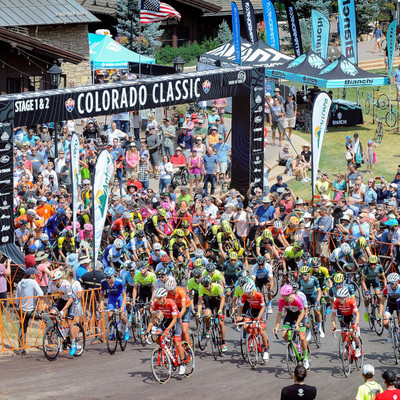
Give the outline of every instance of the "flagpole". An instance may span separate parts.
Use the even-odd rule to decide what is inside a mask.
[[[142,47],[141,28],[141,21],[139,16],[139,19],[139,51],[139,80],[141,77],[141,57]]]

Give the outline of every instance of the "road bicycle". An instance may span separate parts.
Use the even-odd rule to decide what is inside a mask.
[[[172,338],[164,334],[160,334],[160,345],[153,350],[151,361],[151,369],[154,377],[160,384],[164,384],[168,382],[172,375],[172,371],[176,371],[180,364],[177,349]],[[189,377],[193,374],[195,367],[195,358],[193,350],[187,342],[182,342],[182,346],[184,351],[184,359],[180,361],[186,366],[186,370],[184,374],[185,377]]]
[[[108,324],[106,332],[106,343],[108,352],[112,355],[115,354],[118,344],[119,343],[121,351],[125,351],[127,345],[127,341],[125,339],[125,328],[121,320],[121,314],[119,308],[115,308],[117,309],[110,311],[112,312],[112,316]]]
[[[364,353],[362,345],[362,341],[359,337],[361,354],[359,358],[355,356],[356,349],[356,345],[352,338],[351,333],[355,333],[354,329],[343,328],[341,329],[337,329],[332,333],[336,338],[336,332],[346,333],[345,334],[344,342],[340,336],[339,341],[338,347],[339,353],[339,357],[341,361],[342,367],[345,377],[347,377],[351,372],[353,362],[358,370],[362,369],[364,361]]]
[[[254,369],[259,363],[266,364],[266,363],[263,359],[263,352],[265,351],[269,353],[269,342],[266,347],[263,351],[262,338],[260,332],[261,328],[260,321],[254,319],[250,322],[245,322],[247,321],[237,323],[236,325],[239,326],[249,325],[249,332],[246,336],[246,341],[245,345],[246,353],[246,357],[244,357],[248,362],[251,368]],[[243,346],[241,343],[242,353],[243,357]]]
[[[370,299],[368,307],[368,319],[370,330],[375,330],[378,336],[381,336],[383,332],[384,328],[383,323],[381,316],[379,316],[379,299],[376,293],[372,296],[373,295],[366,296]]]
[[[304,364],[304,356],[302,348],[300,343],[299,336],[298,332],[294,328],[295,325],[291,325],[293,326],[287,330],[287,334],[288,340],[286,348],[286,362],[288,371],[290,376],[293,377],[295,368],[299,364]],[[308,355],[308,359],[311,366],[311,352],[308,344],[307,343]],[[275,333],[276,338],[279,340],[277,333]]]
[[[362,294],[362,292],[360,286],[361,279],[361,275],[360,273],[356,271],[357,272],[348,272],[346,275],[346,281],[345,281],[347,285],[351,285],[354,291],[357,307],[359,308],[361,304]],[[351,275],[354,275],[353,279],[351,279]]]
[[[56,359],[61,350],[69,350],[71,347],[71,341],[69,335],[69,329],[66,324],[62,319],[60,313],[55,314],[49,314],[49,315],[54,325],[47,327],[44,333],[42,342],[43,352],[47,360],[52,361]],[[85,349],[86,339],[84,329],[80,323],[75,323],[74,326],[76,336],[75,341],[77,348],[75,355],[76,357],[82,355]]]
[[[171,180],[171,184],[178,186],[185,186],[188,184],[189,180],[189,172],[187,168],[185,167],[180,167],[178,171],[174,173]]]
[[[389,103],[389,99],[387,95],[385,94],[381,94],[380,91],[380,87],[376,88],[378,89],[373,89],[373,92],[368,93],[364,108],[366,113],[370,114],[373,105],[378,108],[382,110],[384,110],[388,107]]]
[[[214,359],[217,360],[218,356],[222,356],[222,338],[220,328],[220,316],[216,314],[213,314],[209,316],[202,316],[200,324],[197,335],[197,342],[201,351],[203,351],[206,347],[208,340],[208,335],[210,340],[211,349]],[[209,318],[209,335],[207,332],[207,327],[205,322],[205,318]]]
[[[151,343],[152,335],[149,335],[147,339],[144,336],[151,319],[149,307],[150,307],[150,303],[142,303],[138,302],[140,303],[135,304],[135,323],[136,335],[139,335],[142,346],[145,347],[146,345]]]
[[[186,284],[187,280],[187,272],[188,261],[184,261],[182,262],[178,262],[176,263],[176,267],[174,270],[174,276],[178,286],[183,286]]]
[[[394,352],[395,364],[399,364],[400,354],[400,338],[399,327],[397,323],[397,318],[391,315],[389,323],[388,333],[390,336],[392,344],[393,352]]]
[[[309,308],[308,318],[309,322],[309,327],[313,341],[316,345],[319,349],[321,345],[320,333],[317,327],[317,322],[315,317],[314,308],[315,310],[315,305],[310,305]]]

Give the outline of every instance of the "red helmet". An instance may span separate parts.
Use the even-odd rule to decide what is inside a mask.
[[[170,259],[168,255],[167,254],[163,254],[160,259],[160,260],[162,263],[166,263],[170,261]]]
[[[191,119],[197,119],[197,114],[196,113],[192,113],[191,115]]]

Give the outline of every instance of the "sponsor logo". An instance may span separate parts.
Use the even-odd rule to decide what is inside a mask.
[[[356,76],[358,72],[356,68],[353,64],[346,60],[342,60],[340,64],[340,67],[344,73],[352,76]]]
[[[339,112],[337,113],[337,117],[339,120],[342,119],[342,114],[343,113]]]
[[[5,243],[9,241],[9,236],[3,236],[2,238],[2,242]]]
[[[260,116],[256,116],[254,120],[255,123],[260,123],[262,121],[262,117]]]
[[[258,104],[261,103],[262,99],[260,95],[259,95],[255,98],[255,102]]]
[[[295,15],[295,11],[293,6],[289,6],[287,10],[288,16],[288,20],[290,21],[289,28],[291,33],[293,45],[295,53],[295,55],[299,57],[300,56],[302,51],[301,46],[297,24],[298,22],[297,18]]]
[[[305,76],[303,76],[302,80],[303,82],[317,84],[318,80],[317,79]]]
[[[315,54],[311,54],[308,58],[308,61],[311,66],[312,67],[318,69],[322,69],[325,67],[325,63],[322,59],[322,58]]]
[[[345,125],[347,124],[347,120],[332,120],[332,125]]]
[[[252,171],[255,173],[261,172],[263,170],[259,168],[256,168]]]
[[[366,78],[368,79],[358,79],[344,80],[344,84],[347,85],[351,85],[356,86],[361,84],[368,85],[372,85],[374,84],[374,80],[372,79]]]
[[[279,49],[279,45],[278,34],[274,21],[276,21],[276,16],[275,11],[271,2],[269,1],[264,3],[266,7],[267,20],[269,25],[269,29],[267,33],[267,37],[268,39],[267,41],[270,46],[274,48]]]
[[[253,112],[255,113],[259,113],[263,111],[263,107],[261,106],[260,106]]]
[[[323,69],[320,73],[320,75],[323,74],[327,73],[334,69],[338,64],[338,62],[340,61],[336,60],[330,64]]]
[[[71,98],[69,98],[65,103],[66,110],[69,112],[72,112],[75,106],[75,101]]]
[[[0,162],[3,163],[7,163],[10,159],[11,158],[7,155],[3,155],[0,159]]]
[[[255,180],[254,178],[254,183],[255,185],[260,182],[261,182],[261,178],[256,178]]]
[[[322,144],[320,142],[322,138],[322,134],[323,134],[322,130],[326,128],[326,122],[328,115],[329,108],[328,107],[329,99],[325,98],[321,107],[320,122],[320,124],[316,127],[314,131],[314,135],[317,140],[317,145],[320,149]]]
[[[9,140],[10,135],[6,132],[3,132],[2,136],[1,134],[1,140],[5,141],[8,140]]]
[[[253,142],[261,141],[264,139],[260,137],[261,138],[255,138],[254,137]]]
[[[324,19],[321,17],[323,16],[318,16],[317,19],[316,29],[315,42],[315,52],[321,55],[323,51],[322,46],[322,34],[324,27]]]
[[[340,26],[342,42],[342,50],[344,47],[344,52],[342,52],[345,56],[351,60],[356,61],[356,51],[357,41],[356,36],[355,15],[355,11],[354,0],[345,0],[338,2],[339,14]]]
[[[265,88],[256,86],[255,88],[254,86],[254,91],[257,91],[262,90]]]
[[[245,5],[246,23],[248,28],[248,32],[251,44],[256,42],[256,38],[254,36],[253,22],[251,16],[250,2],[249,1],[245,3]]]
[[[112,162],[108,156],[106,160],[108,165],[105,167],[104,172],[105,175],[102,188],[99,189],[96,194],[95,199],[99,208],[101,215],[104,216],[105,212],[106,212],[109,194],[109,184],[110,178],[109,173],[110,163]]]
[[[211,83],[207,80],[205,81],[204,81],[202,85],[203,89],[204,92],[207,93],[208,93],[211,87]]]
[[[3,148],[5,149],[0,149],[0,152],[9,151],[11,149],[11,145],[9,144],[5,144],[7,145]]]
[[[298,66],[304,62],[306,58],[306,56],[307,55],[303,54],[301,56],[297,58],[288,65],[288,68],[293,68]]]
[[[246,80],[246,73],[244,71],[240,71],[238,74],[237,81],[238,79],[238,83],[244,83]]]

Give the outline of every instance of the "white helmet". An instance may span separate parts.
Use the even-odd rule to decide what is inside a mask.
[[[157,298],[161,298],[166,297],[168,293],[167,292],[165,288],[160,288],[156,290],[154,295],[156,299]]]
[[[131,214],[129,212],[125,211],[122,215],[122,218],[129,219],[130,221],[131,217]]]
[[[281,221],[279,220],[278,220],[274,222],[273,227],[278,230],[282,228],[283,225]]]
[[[154,243],[153,246],[153,251],[161,250],[162,248],[161,244],[159,243]]]
[[[351,252],[351,248],[349,244],[347,243],[343,243],[340,248],[343,254],[345,255],[349,255]]]
[[[172,277],[170,277],[165,283],[165,289],[168,291],[172,291],[176,289],[177,285],[176,280]]]
[[[244,293],[249,293],[254,291],[255,287],[255,285],[253,281],[249,281],[251,282],[246,283],[243,288],[244,289],[242,289]]]
[[[400,278],[399,274],[395,273],[390,273],[392,274],[389,274],[387,278],[387,282],[390,284],[394,284],[399,282]]]
[[[49,240],[49,238],[47,234],[46,233],[42,233],[40,236],[40,240],[43,242],[45,242]]]
[[[342,288],[337,291],[337,295],[335,295],[339,298],[345,298],[349,297],[350,293],[349,295],[349,290],[345,287]]]
[[[194,253],[195,258],[203,258],[204,256],[204,252],[203,250],[198,248],[198,249],[195,250]]]
[[[59,270],[54,270],[51,274],[49,278],[49,279],[53,281],[54,280],[55,280],[59,279],[63,277],[63,273]]]
[[[119,249],[123,247],[123,242],[122,240],[117,238],[118,239],[115,239],[113,243],[115,247],[115,248]]]

